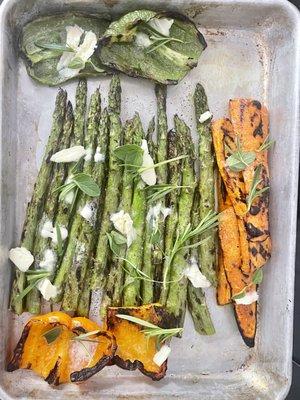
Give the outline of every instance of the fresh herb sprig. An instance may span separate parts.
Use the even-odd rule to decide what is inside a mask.
[[[261,267],[254,272],[251,283],[250,283],[244,287],[244,289],[240,292],[233,296],[232,297],[233,301],[234,300],[240,299],[244,297],[246,293],[246,290],[254,284],[257,285],[261,284],[263,280],[263,271]]]
[[[186,244],[194,238],[199,236],[208,231],[218,226],[218,219],[219,217],[217,213],[210,210],[207,214],[194,229],[193,229],[191,224],[188,224],[184,231],[180,234],[177,234],[174,244],[167,256],[167,266],[165,269],[163,279],[163,285],[165,289],[167,285],[167,278],[169,269],[176,254],[181,250],[185,249],[189,249],[197,247],[206,241],[208,238],[199,241],[195,243],[190,244]]]
[[[193,187],[189,186],[185,186],[166,184],[158,184],[156,185],[150,186],[146,186],[145,189],[151,189],[151,194],[147,197],[147,201],[151,203],[151,202],[155,202],[163,198],[170,193],[175,190],[177,190],[183,188],[190,189]]]
[[[257,151],[260,152],[266,151],[275,144],[276,141],[275,140],[271,140],[268,135]]]
[[[227,147],[227,151],[229,150],[232,154],[227,158],[226,163],[229,168],[233,171],[235,172],[239,172],[244,170],[255,161],[256,157],[256,153],[252,151],[244,151],[242,150],[242,146],[239,138],[237,138],[236,144],[237,150],[233,152]]]
[[[49,344],[50,344],[57,340],[60,335],[61,335],[63,328],[62,326],[57,326],[53,328],[52,328],[44,333],[43,336],[46,340],[48,345]],[[79,335],[74,335],[70,340],[82,342],[88,342],[99,343],[99,341],[97,340],[90,339],[90,336],[94,336],[100,332],[100,330],[95,330]]]
[[[98,197],[100,194],[100,189],[97,183],[93,180],[91,176],[85,173],[78,173],[70,177],[69,182],[55,189],[52,193],[61,192],[59,197],[62,201],[66,196],[70,192],[77,188],[78,189],[87,195],[91,197]]]
[[[42,281],[43,279],[51,277],[53,273],[46,270],[41,269],[39,270],[29,270],[25,272],[27,282],[30,284],[26,287],[19,293],[18,298],[19,302],[21,300],[38,285],[38,283]]]
[[[146,328],[147,329],[142,329],[142,332],[149,338],[156,337],[159,343],[162,343],[183,332],[183,328],[162,328],[149,322],[136,317],[131,316],[122,314],[116,314],[117,317],[142,326]]]
[[[120,160],[124,163],[120,165],[126,167],[128,171],[132,172],[134,177],[137,175],[141,174],[146,171],[155,168],[157,168],[163,165],[177,161],[188,157],[188,155],[181,155],[177,157],[165,160],[155,164],[148,167],[142,166],[143,154],[143,149],[137,145],[131,144],[120,146],[114,151],[114,155]]]
[[[249,194],[247,197],[247,211],[249,212],[253,203],[254,200],[265,192],[269,190],[268,186],[263,188],[259,190],[257,189],[260,184],[262,181],[261,177],[260,179],[262,168],[262,163],[255,168],[255,169],[253,177]]]

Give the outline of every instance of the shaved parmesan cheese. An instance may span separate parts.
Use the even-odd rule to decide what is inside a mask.
[[[74,51],[67,51],[63,52],[57,65],[57,70],[62,77],[67,78],[71,78],[77,75],[85,66],[85,64],[88,60],[93,54],[95,50],[97,43],[97,38],[94,32],[90,31],[85,31],[76,25],[66,27],[67,36],[66,41],[66,45]],[[80,67],[76,68],[71,68],[69,67],[75,59],[79,62]],[[83,42],[80,44],[83,34],[84,36]]]
[[[63,163],[76,162],[86,155],[86,151],[83,146],[75,146],[59,151],[51,156],[50,160],[57,163]]]
[[[84,30],[77,25],[73,25],[75,26],[67,26],[66,29],[67,36],[66,37],[66,45],[72,49],[75,50],[78,48],[82,34],[84,33]]]
[[[74,58],[78,58],[82,60],[84,63],[93,55],[95,48],[97,44],[97,38],[94,32],[90,31],[89,31],[85,33],[85,36],[83,42],[78,48],[77,50]]]
[[[80,209],[79,212],[82,217],[90,223],[93,224],[95,220],[96,216],[96,207],[95,203],[91,202],[92,203],[86,203],[83,208]]]
[[[103,154],[101,154],[99,146],[98,148],[97,146],[96,151],[94,157],[94,161],[97,162],[104,162],[105,160],[105,155]]]
[[[44,299],[48,301],[49,300],[56,297],[58,293],[57,287],[52,284],[48,278],[45,278],[38,282],[37,287],[38,289],[41,293]]]
[[[45,221],[41,229],[40,233],[43,238],[51,238],[53,243],[56,244],[58,243],[57,233],[56,231],[56,227],[51,224],[53,223],[49,220],[47,221]],[[63,241],[68,237],[68,231],[64,226],[60,226],[59,228],[60,230],[62,242]]]
[[[165,345],[163,345],[160,349],[154,356],[153,358],[153,362],[160,367],[168,358],[171,352],[171,348],[169,346]]]
[[[163,18],[154,18],[149,21],[149,25],[158,32],[165,36],[169,37],[170,35],[170,29],[174,22],[174,20],[173,19]]]
[[[53,272],[55,268],[57,260],[57,258],[56,254],[53,250],[49,249],[46,249],[44,253],[44,259],[40,262],[39,267],[42,269],[44,269],[50,272]]]
[[[18,247],[11,249],[9,252],[9,258],[20,271],[25,272],[27,271],[34,261],[34,258],[31,252],[24,247]]]
[[[143,154],[142,169],[146,168],[141,173],[141,178],[146,184],[150,186],[155,185],[157,179],[155,170],[154,166],[154,162],[151,156],[150,157],[147,141],[143,139],[141,147],[144,153]]]
[[[163,207],[161,201],[154,206],[149,208],[149,210],[146,217],[146,221],[151,225],[152,230],[157,230],[159,222],[163,222],[166,218],[166,217],[172,213],[172,209],[170,208]]]
[[[139,32],[136,34],[135,41],[137,45],[137,46],[145,48],[149,47],[152,43],[152,42],[148,36],[148,35],[142,32]]]
[[[246,294],[241,298],[235,299],[236,304],[249,305],[257,301],[259,297],[257,292],[255,291],[251,291],[251,292],[244,293]]]
[[[190,265],[186,268],[185,269],[183,273],[189,280],[193,286],[193,287],[198,288],[206,288],[211,286],[211,284],[206,277],[202,274],[200,270],[197,262],[195,258],[193,256],[190,260]]]
[[[136,237],[136,231],[133,226],[133,222],[129,214],[124,212],[124,210],[120,210],[119,212],[115,213],[110,216],[110,219],[116,229],[127,238],[127,247],[131,247],[130,246],[135,239]]]
[[[202,123],[203,123],[209,119],[212,118],[212,113],[209,111],[205,111],[207,112],[202,113],[199,118],[199,122]]]
[[[91,148],[89,148],[85,150],[85,154],[84,159],[86,161],[91,161],[93,153],[93,149]]]

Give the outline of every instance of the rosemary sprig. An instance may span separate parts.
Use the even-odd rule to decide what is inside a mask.
[[[152,193],[147,197],[147,201],[150,202],[155,202],[166,196],[168,194],[174,190],[179,190],[177,189],[185,188],[189,189],[193,187],[189,186],[172,185],[168,184],[158,184],[156,185],[150,186],[146,186],[145,189],[151,189]]]
[[[218,221],[219,215],[215,212],[209,211],[207,214],[193,230],[191,224],[188,224],[183,233],[177,235],[173,246],[170,252],[167,256],[167,266],[165,269],[163,279],[163,285],[166,289],[167,282],[167,278],[169,269],[175,256],[180,250],[193,248],[197,247],[209,238],[202,240],[195,243],[189,244],[191,245],[185,244],[192,239],[201,235],[205,232],[214,228],[218,226]]]
[[[61,335],[63,327],[61,326],[57,326],[53,328],[52,328],[44,333],[42,336],[44,336],[48,344],[52,343]],[[89,337],[95,335],[101,331],[99,330],[95,330],[79,335],[74,335],[70,340],[82,342],[88,342],[99,343],[99,341],[97,340],[89,339]]]
[[[26,274],[26,280],[30,283],[25,289],[20,292],[18,296],[18,300],[22,300],[25,296],[35,288],[39,282],[40,282],[44,279],[50,277],[53,273],[46,270],[28,270],[30,271],[26,271],[25,276]]]
[[[162,343],[183,332],[183,328],[162,328],[149,322],[136,317],[131,316],[122,314],[116,314],[117,317],[142,326],[146,328],[147,329],[142,329],[142,331],[148,338],[155,337],[156,337],[159,343]]]
[[[260,152],[266,151],[267,150],[274,145],[276,141],[275,140],[271,140],[268,135],[257,151]]]
[[[249,209],[250,210],[254,200],[265,192],[269,190],[269,187],[265,187],[259,190],[257,190],[258,187],[262,181],[260,178],[261,173],[262,169],[262,163],[255,168],[255,169],[251,186],[249,194],[247,197],[247,210],[249,213]]]

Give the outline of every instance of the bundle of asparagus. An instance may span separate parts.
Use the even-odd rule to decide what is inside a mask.
[[[201,288],[207,286],[208,281],[214,282],[214,263],[215,243],[212,229],[216,226],[217,217],[214,212],[213,173],[213,159],[209,134],[209,120],[197,124],[200,138],[199,153],[202,157],[198,183],[196,183],[195,162],[195,151],[190,130],[183,120],[176,115],[174,119],[175,128],[168,132],[166,106],[166,87],[158,84],[155,89],[157,101],[157,122],[152,118],[146,136],[139,115],[135,115],[122,126],[120,118],[121,104],[121,88],[119,76],[114,76],[110,84],[108,109],[101,110],[101,97],[99,89],[93,93],[87,110],[87,86],[85,81],[80,81],[77,88],[75,113],[64,91],[59,90],[53,117],[53,126],[32,198],[28,207],[21,246],[31,252],[34,259],[31,269],[24,273],[17,272],[12,292],[11,307],[17,314],[27,310],[33,313],[39,313],[41,304],[40,291],[47,300],[61,303],[61,308],[66,311],[74,311],[77,315],[88,316],[92,291],[100,289],[102,300],[101,314],[105,314],[107,306],[135,306],[152,303],[159,300],[169,313],[171,326],[182,327],[187,303],[197,331],[203,334],[213,334],[214,330]],[[203,88],[198,85],[195,94],[195,105],[197,121],[207,110],[206,97]],[[52,291],[45,297],[45,292],[41,287],[47,278]],[[199,254],[200,260],[201,275],[197,262]],[[45,234],[46,229],[52,229],[51,234]],[[154,137],[157,132],[157,143]]]

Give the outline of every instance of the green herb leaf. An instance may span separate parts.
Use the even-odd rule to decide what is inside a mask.
[[[123,161],[124,163],[130,167],[137,168],[141,166],[142,162],[143,154],[143,150],[138,146],[133,144],[129,144],[127,145],[121,146],[116,149],[115,148],[114,154],[118,159]]]
[[[245,288],[244,290],[234,296],[232,296],[232,299],[235,300],[240,299],[244,297],[246,293],[245,292]]]
[[[70,339],[76,341],[85,342],[83,341],[90,342],[99,343],[99,340],[97,340],[89,339],[90,336],[93,336],[99,333],[101,331],[99,330],[96,330],[88,332],[87,333],[75,336]]]
[[[242,151],[242,147],[239,138],[237,138],[237,149],[236,151],[231,153],[231,155],[227,158],[226,163],[227,165],[232,171],[237,172],[245,170],[246,167],[253,163],[256,158],[256,153],[254,152],[248,152]]]
[[[260,147],[259,146],[258,152],[262,152],[267,150],[274,145],[276,141],[275,140],[271,140],[268,135],[265,140]]]
[[[31,282],[25,289],[21,291],[17,297],[19,301],[21,300],[30,292],[37,286],[37,284],[45,278],[49,277],[53,274],[52,273],[46,270],[39,270],[33,271],[32,269],[32,272],[26,271],[26,275],[28,283],[29,282]]]
[[[147,201],[150,202],[155,202],[163,198],[168,194],[175,190],[177,190],[183,188],[193,188],[190,186],[170,185],[162,184],[157,184],[159,185],[147,186],[146,185],[145,189],[151,189],[151,194],[147,197]]]
[[[85,62],[81,59],[77,57],[76,57],[68,64],[68,68],[75,69],[83,69],[85,66]]]
[[[120,245],[127,244],[127,239],[120,233],[116,231],[113,231],[112,230],[111,235],[114,241],[117,245]]]
[[[169,339],[174,336],[182,333],[183,332],[183,328],[170,328],[168,329],[162,328],[149,322],[136,317],[130,316],[129,315],[117,314],[117,317],[142,326],[147,328],[141,331],[148,337],[157,337],[157,338],[159,342],[163,342]]]
[[[63,249],[63,243],[61,234],[61,230],[59,225],[57,222],[55,226],[56,231],[57,241],[57,247],[58,255],[62,255]]]
[[[161,242],[162,236],[162,235],[159,229],[157,229],[151,236],[151,244],[153,244],[153,245]]]
[[[265,192],[269,190],[269,187],[265,187],[259,190],[257,190],[257,188],[262,181],[262,179],[260,179],[262,168],[262,164],[261,164],[256,167],[253,177],[249,194],[247,197],[247,206],[248,206],[247,210],[248,212],[251,208],[252,204],[255,199],[260,196]]]
[[[57,326],[44,333],[43,335],[47,342],[49,344],[53,343],[60,335],[62,332],[62,326]]]
[[[107,232],[106,234],[108,238],[110,248],[113,253],[117,256],[121,255],[120,254],[120,251],[122,246],[127,243],[126,238],[117,232],[115,231],[113,231],[109,233]]]
[[[260,284],[262,282],[263,278],[263,272],[262,268],[258,268],[260,269],[257,269],[253,275],[252,282],[255,284]]]
[[[98,197],[100,194],[100,189],[96,182],[92,179],[90,175],[83,173],[79,173],[75,175],[74,175],[72,179],[72,183],[75,183],[78,188],[83,192],[89,196],[94,197]]]
[[[48,43],[43,43],[39,41],[36,41],[34,45],[43,49],[49,50],[53,50],[61,53],[66,52],[74,52],[74,50],[67,46],[61,45],[62,44]]]

